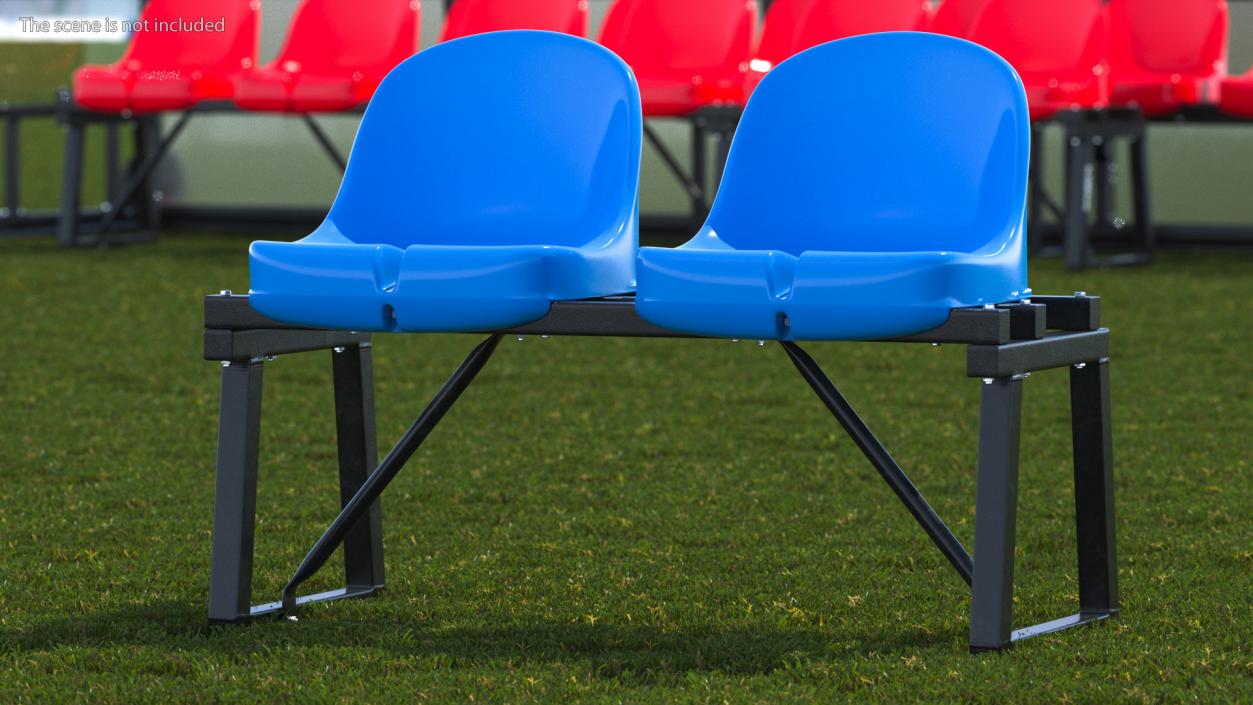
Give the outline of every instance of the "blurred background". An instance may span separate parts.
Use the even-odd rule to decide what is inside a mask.
[[[304,129],[291,117],[252,114],[211,116],[191,122],[158,173],[157,183],[172,205],[228,204],[326,207],[334,196],[340,175]],[[1249,164],[1253,162],[1253,134],[1248,125],[1191,125],[1155,124],[1150,126],[1152,203],[1157,223],[1234,224],[1253,226],[1253,201],[1250,194]],[[11,31],[21,15],[134,17],[140,0],[0,0],[0,103],[52,102],[56,88],[68,85],[73,70],[84,63],[110,63],[121,55],[126,37],[98,37],[111,40],[90,42],[59,36],[63,43],[31,43],[32,35]],[[24,142],[47,152],[48,158],[25,158],[23,166],[23,203],[29,208],[49,208],[58,205],[61,139],[59,130],[50,120],[25,127]],[[649,215],[685,215],[691,204],[684,191],[653,149],[645,146],[642,208]],[[1231,1],[1230,73],[1244,73],[1253,62],[1253,1]],[[278,51],[298,0],[263,0],[261,61],[270,61]],[[690,166],[690,127],[685,121],[653,120],[655,128],[685,167]],[[83,204],[96,206],[103,198],[103,186],[98,177],[102,148],[98,139],[89,141]],[[426,0],[422,7],[422,47],[435,44],[444,21],[444,1]],[[344,152],[352,142],[358,117],[326,115],[318,119]],[[1055,194],[1060,187],[1062,159],[1051,157],[1046,165],[1045,183]],[[590,0],[591,36],[596,37],[610,0]],[[1060,155],[1060,130],[1049,128],[1047,155]],[[1128,203],[1127,180],[1122,179],[1117,201]]]

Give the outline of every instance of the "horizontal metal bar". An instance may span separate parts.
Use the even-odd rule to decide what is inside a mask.
[[[379,593],[384,589],[381,585],[372,587],[350,588],[344,588],[298,597],[296,601],[298,606],[322,602],[326,602],[348,598],[356,598],[365,597]],[[282,603],[278,601],[251,606],[249,619],[253,619],[271,616],[279,616],[283,609]],[[232,623],[214,620],[215,623]]]
[[[1172,114],[1151,117],[1149,121],[1158,124],[1203,124],[1248,125],[1253,124],[1253,119],[1229,114],[1222,111],[1216,106],[1211,104],[1201,104],[1182,107]]]
[[[243,330],[239,331],[206,329],[204,341],[204,356],[206,360],[229,362],[245,361],[268,355],[284,354],[367,344],[371,341],[368,334],[331,331],[303,330]]]
[[[703,338],[656,326],[638,316],[633,295],[589,300],[555,302],[546,317],[537,322],[506,330],[481,332],[517,335],[586,336],[671,338]],[[954,343],[995,345],[1011,341],[1011,308],[954,309],[944,325],[922,334],[879,342]],[[204,302],[205,328],[214,331],[239,331],[256,330],[299,331],[308,329],[274,321],[254,311],[248,304],[248,295],[206,295]],[[224,348],[216,347],[214,351],[221,355]],[[1032,315],[1024,312],[1018,315]]]
[[[11,116],[20,118],[27,117],[49,117],[57,115],[60,111],[60,107],[57,103],[41,104],[18,104],[0,103],[0,116],[5,117]]]
[[[1016,642],[1025,639],[1100,621],[1108,618],[1117,614],[1117,610],[1109,612],[1089,613],[1079,613],[1029,627],[1016,630],[1011,634],[1011,640]]]
[[[1031,301],[1036,304],[1042,304],[1047,308],[1046,323],[1048,329],[1070,331],[1092,331],[1101,328],[1101,316],[1100,297],[1095,296],[1078,295],[1074,296],[1032,296]]]
[[[971,345],[967,352],[967,375],[976,378],[1004,378],[1040,370],[1066,366],[1079,363],[1096,362],[1109,356],[1109,331],[1103,328],[1096,331],[1084,332],[1053,332],[1040,340],[1018,341],[1002,345]]]

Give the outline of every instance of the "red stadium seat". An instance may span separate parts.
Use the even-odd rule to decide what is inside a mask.
[[[562,32],[578,36],[586,36],[588,25],[588,0],[461,0],[457,0],[452,6],[442,34],[441,42],[471,35],[499,30],[530,29]]]
[[[1225,79],[1221,85],[1219,108],[1224,112],[1234,116],[1253,119],[1253,69],[1250,72],[1242,76]]]
[[[81,67],[73,76],[73,95],[79,105],[96,111],[146,113],[188,108],[203,100],[229,98],[232,91],[231,77],[240,71],[251,68],[256,63],[260,0],[153,0],[143,9],[142,18],[151,31],[137,32],[122,58],[112,66],[89,65]],[[167,31],[161,24],[191,23],[203,19],[221,23],[211,31]]]
[[[983,8],[987,0],[945,0],[932,11],[928,28],[930,32],[963,38],[967,37],[978,14]]]
[[[1104,108],[1108,99],[1107,77],[1108,69],[1104,59],[1107,36],[1104,11],[1100,0],[989,0],[975,21],[968,38],[998,53],[1015,67],[1025,84],[1032,120],[1046,118],[1061,110]]]
[[[1219,84],[1226,71],[1229,14],[1225,0],[1111,0],[1109,7],[1111,29],[1110,62],[1111,102],[1116,105],[1136,105],[1149,116],[1170,114],[1187,105],[1216,102]]]
[[[623,58],[632,68],[639,82],[645,116],[684,116],[704,106],[741,102],[755,40],[757,9],[755,0],[618,0],[611,6],[601,33],[600,42]]]
[[[268,65],[238,76],[235,83],[235,102],[242,108],[253,110],[295,112],[336,111],[351,109],[368,101],[383,78],[394,66],[416,52],[420,3],[416,0],[304,0],[295,13],[286,42],[276,59]]]
[[[823,43],[852,36],[888,31],[922,30],[926,25],[931,5],[925,0],[876,0],[870,3],[859,0],[812,0],[800,20],[800,28],[795,37],[791,53],[795,53]]]
[[[794,54],[795,39],[800,27],[801,20],[813,0],[774,0],[766,14],[764,27],[759,47],[756,55],[759,60],[766,62],[771,66],[777,65]]]
[[[767,71],[797,53],[816,45],[855,35],[887,31],[914,30],[922,29],[926,25],[930,4],[922,0],[877,0],[873,3],[865,3],[858,0],[776,0],[770,7],[756,61],[751,63],[745,92],[751,94]]]

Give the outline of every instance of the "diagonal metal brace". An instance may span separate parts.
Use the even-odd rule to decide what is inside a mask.
[[[387,456],[365,481],[309,552],[282,592],[282,611],[291,617],[295,614],[297,607],[296,589],[321,568],[400,471],[490,359],[502,337],[497,333],[479,344],[465,359]]]
[[[98,236],[102,241],[120,214],[121,210],[134,196],[145,180],[150,177],[166,153],[178,138],[193,114],[193,111],[185,111],[179,118],[169,133],[143,162],[137,166],[120,191],[111,199],[109,210],[104,216],[99,227]]]
[[[305,114],[303,117],[306,125],[323,150],[334,163],[341,173],[345,172],[347,167],[347,161],[340,153],[328,135],[316,121],[312,114]]]
[[[815,360],[794,342],[779,341],[802,376],[841,424],[846,432],[876,469],[936,545],[968,585],[973,582],[973,558],[925,499],[885,448],[821,369]]]

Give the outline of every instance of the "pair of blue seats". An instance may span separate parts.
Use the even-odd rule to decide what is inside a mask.
[[[252,307],[276,320],[313,327],[365,331],[461,332],[509,329],[543,318],[553,302],[634,293],[640,316],[672,330],[708,336],[786,340],[876,339],[912,335],[941,325],[953,308],[1008,302],[1028,297],[1024,224],[1029,146],[1028,109],[1022,85],[1011,67],[993,53],[963,40],[915,32],[866,35],[821,45],[791,58],[769,72],[746,107],[709,220],[692,240],[677,248],[638,248],[638,196],[642,119],[638,88],[627,64],[597,44],[567,35],[513,30],[469,37],[434,46],[399,65],[383,82],[363,118],[340,191],[326,220],[312,235],[296,243],[256,242],[251,249]]]

